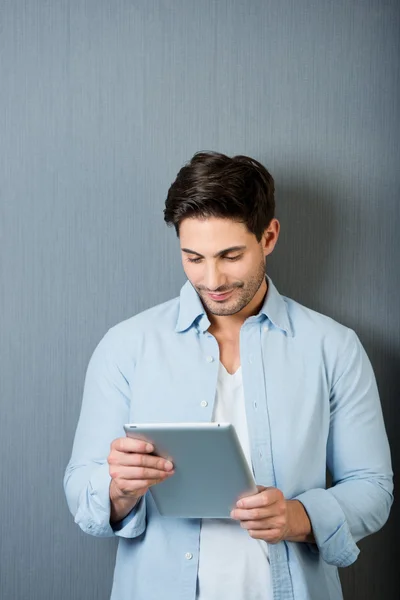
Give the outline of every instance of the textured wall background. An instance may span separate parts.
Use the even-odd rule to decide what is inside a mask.
[[[248,154],[264,162],[276,178],[278,212],[284,232],[268,268],[280,291],[357,329],[376,370],[396,470],[400,462],[399,430],[400,286],[399,249],[400,204],[399,41],[400,9],[396,0],[203,0],[81,0],[1,0],[0,5],[0,403],[1,484],[0,593],[2,600],[80,599],[107,600],[111,585],[115,543],[86,536],[74,525],[63,496],[62,481],[79,412],[84,375],[91,352],[108,327],[138,311],[177,295],[184,280],[174,232],[163,225],[162,211],[167,189],[182,164],[199,148]],[[362,552],[356,564],[342,573],[346,600],[390,600],[399,597],[398,561],[399,509],[395,506],[389,522],[381,532],[360,544]]]

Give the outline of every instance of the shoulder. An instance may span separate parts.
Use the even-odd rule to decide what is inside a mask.
[[[293,299],[282,296],[287,308],[290,321],[293,328],[294,334],[298,333],[302,333],[306,331],[318,335],[323,335],[328,333],[333,335],[346,336],[349,328],[335,320],[329,316],[318,312],[301,304]]]
[[[110,335],[118,339],[135,334],[144,333],[148,333],[152,331],[161,329],[174,331],[179,311],[179,296],[170,300],[147,309],[113,326],[109,331]]]
[[[170,300],[145,310],[113,326],[107,333],[110,339],[118,343],[131,340],[134,338],[139,338],[144,335],[150,335],[154,332],[160,332],[160,330],[173,332],[175,328],[178,316],[179,308],[179,297]]]
[[[154,339],[158,335],[173,334],[177,321],[179,309],[179,297],[170,300],[145,310],[133,316],[114,325],[108,330],[100,341],[98,345],[105,353],[126,360],[133,356],[146,342]]]
[[[291,299],[284,297],[293,331],[293,342],[298,352],[309,359],[323,365],[332,387],[347,370],[357,371],[363,365],[368,365],[369,361],[364,349],[355,331],[328,316],[306,307]]]
[[[288,314],[292,327],[294,339],[307,346],[314,344],[317,348],[322,348],[327,355],[336,357],[343,352],[347,356],[355,351],[356,346],[360,344],[359,340],[354,330],[340,323],[331,317],[309,308],[290,298],[282,297],[287,307]]]

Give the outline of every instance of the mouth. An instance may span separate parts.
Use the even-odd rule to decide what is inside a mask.
[[[233,292],[233,290],[231,290],[229,291],[221,294],[217,294],[207,293],[208,296],[214,301],[220,302],[227,299],[229,297],[230,297]]]

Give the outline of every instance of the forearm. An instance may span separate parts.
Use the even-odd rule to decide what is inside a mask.
[[[67,467],[64,482],[64,486],[69,508],[73,516],[75,521],[84,532],[94,536],[105,537],[111,537],[115,535],[110,523],[109,517],[110,499],[110,480],[107,463],[100,465],[84,465],[71,461]]]
[[[119,491],[114,482],[113,479],[110,484],[110,524],[115,524],[123,520],[127,516],[140,500],[140,497],[136,497],[124,495]]]
[[[312,530],[311,522],[303,505],[299,500],[286,500],[287,519],[288,529],[287,533],[284,539],[291,542],[300,542],[315,543],[315,539]]]

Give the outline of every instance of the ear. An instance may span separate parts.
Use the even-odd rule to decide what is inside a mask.
[[[280,231],[280,225],[279,221],[275,218],[273,218],[268,226],[265,230],[262,236],[261,242],[265,258],[272,253],[278,240],[279,235]]]

